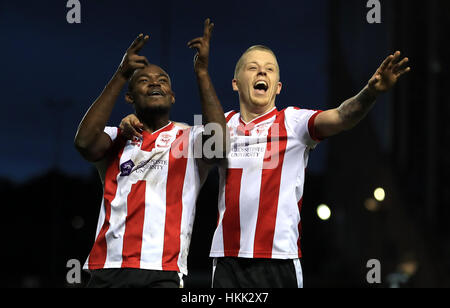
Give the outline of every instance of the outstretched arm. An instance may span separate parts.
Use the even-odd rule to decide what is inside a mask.
[[[148,63],[146,58],[137,54],[142,48],[148,39],[148,35],[144,37],[141,33],[127,50],[118,69],[101,94],[90,107],[79,125],[74,142],[76,148],[87,161],[96,161],[103,158],[105,154],[111,145],[111,140],[104,130],[112,111],[118,96],[126,83],[131,76],[134,70],[145,67]]]
[[[211,36],[214,25],[209,18],[204,21],[204,31],[203,36],[194,39],[188,42],[188,48],[195,48],[197,52],[194,58],[194,70],[196,74],[204,120],[205,125],[212,123],[218,124],[217,129],[220,129],[222,138],[216,141],[221,143],[222,150],[220,154],[224,159],[229,148],[229,132],[226,125],[226,120],[224,116],[224,112],[212,83],[208,70],[210,43]],[[207,140],[205,134],[203,137],[203,141]]]
[[[351,129],[359,123],[367,114],[370,111],[379,95],[390,90],[397,82],[402,75],[410,71],[410,67],[405,67],[409,60],[408,58],[403,58],[400,62],[400,52],[399,51],[387,57],[360,93],[344,102],[337,108],[328,110],[321,113],[316,117],[314,126],[318,136],[322,138],[326,138],[337,134],[343,131]]]

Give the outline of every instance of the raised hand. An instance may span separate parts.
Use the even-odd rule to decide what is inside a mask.
[[[204,23],[204,31],[203,36],[191,40],[187,44],[189,48],[196,48],[197,52],[194,58],[194,69],[196,73],[207,72],[208,68],[209,57],[210,43],[211,36],[214,25],[208,17]]]
[[[385,92],[391,89],[397,82],[400,77],[411,70],[410,66],[405,68],[405,67],[409,60],[408,58],[403,58],[400,62],[400,51],[396,51],[393,55],[388,56],[377,70],[368,83],[369,90],[376,93],[376,94]]]
[[[149,62],[145,56],[139,56],[138,53],[144,46],[149,39],[148,35],[139,34],[139,35],[133,42],[127,50],[125,54],[119,67],[118,71],[124,78],[128,79],[132,76],[133,72],[137,69],[143,68],[149,64]]]
[[[131,140],[135,137],[142,139],[142,134],[141,134],[144,128],[143,124],[141,123],[135,114],[131,114],[122,119],[122,120],[119,127],[121,131],[121,135],[127,139]]]

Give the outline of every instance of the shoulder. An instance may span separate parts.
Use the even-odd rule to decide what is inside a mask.
[[[306,121],[307,122],[308,122],[314,117],[321,112],[323,111],[320,110],[304,109],[297,107],[289,107],[283,110],[287,121],[302,122]]]
[[[173,122],[174,126],[181,129],[189,129],[192,127],[190,126],[185,123],[177,122]]]
[[[240,113],[234,110],[230,111],[229,111],[224,114],[224,115],[226,119],[227,124],[234,116],[239,114]]]

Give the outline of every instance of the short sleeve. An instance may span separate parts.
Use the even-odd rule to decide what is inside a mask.
[[[119,128],[117,127],[112,127],[106,126],[104,130],[105,133],[108,134],[112,141],[116,141],[115,140],[119,134]]]
[[[311,147],[315,147],[322,139],[316,133],[314,126],[314,122],[316,118],[322,111],[320,110],[314,110],[302,109],[294,107],[290,107],[285,110],[286,118],[286,123],[293,133],[299,138],[301,142]]]
[[[104,183],[105,176],[109,161],[108,155],[102,159],[98,161],[93,163],[95,167],[96,167],[99,173],[102,183]],[[114,143],[120,133],[120,129],[117,127],[111,127],[107,126],[106,128],[105,126],[104,133],[105,133],[110,137],[112,142]]]

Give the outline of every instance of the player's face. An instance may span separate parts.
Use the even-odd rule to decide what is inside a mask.
[[[175,101],[174,93],[172,92],[170,80],[168,74],[158,66],[154,65],[150,65],[135,72],[130,82],[132,83],[132,89],[130,93],[127,93],[127,101],[135,105],[136,111],[140,110],[144,111],[148,109],[153,110],[158,109],[165,110],[169,110],[171,106]]]
[[[239,92],[240,100],[244,105],[248,104],[259,107],[268,107],[262,109],[266,110],[275,106],[275,97],[280,93],[282,84],[279,81],[279,69],[276,58],[269,52],[261,50],[253,50],[244,55],[243,63],[235,79],[233,79],[233,89]]]

